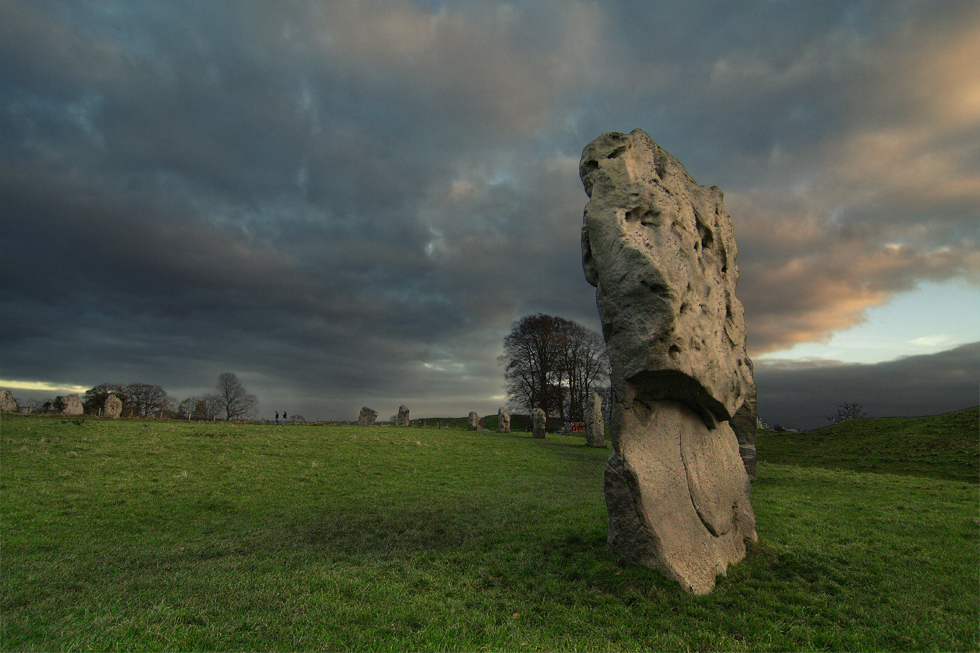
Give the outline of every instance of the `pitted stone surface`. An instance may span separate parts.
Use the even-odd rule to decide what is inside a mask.
[[[585,432],[586,442],[588,446],[599,447],[605,446],[605,427],[602,410],[602,397],[598,394],[593,394],[592,402],[586,407],[586,416]]]
[[[477,413],[473,412],[470,412],[468,418],[468,430],[478,430],[480,427],[480,419]]]
[[[743,401],[753,378],[746,356],[743,306],[735,295],[738,273],[732,223],[723,206],[723,193],[717,187],[699,187],[677,160],[658,146],[640,129],[629,134],[605,133],[584,149],[579,171],[591,199],[585,210],[582,240],[585,277],[598,288],[597,300],[616,385],[641,374],[654,397],[685,402],[702,415],[709,427],[731,418]]]
[[[508,411],[503,408],[498,408],[498,432],[503,433],[511,433],[511,417]]]
[[[408,427],[410,426],[410,411],[406,406],[402,405],[399,408],[395,426]]]
[[[359,414],[358,425],[361,426],[369,426],[374,425],[378,414],[377,411],[363,406]]]
[[[591,200],[585,209],[582,237],[583,265],[587,280],[597,288],[597,303],[612,367],[612,454],[605,475],[605,492],[609,517],[609,549],[620,561],[654,567],[692,593],[705,594],[713,589],[716,576],[744,557],[746,542],[756,541],[755,520],[749,498],[750,486],[730,421],[754,389],[751,364],[746,354],[743,308],[735,293],[738,276],[732,220],[724,210],[720,189],[699,187],[678,162],[639,129],[629,134],[605,133],[584,149],[579,172]]]
[[[122,410],[122,401],[114,394],[109,394],[104,404],[103,416],[107,418],[116,419],[120,417]]]

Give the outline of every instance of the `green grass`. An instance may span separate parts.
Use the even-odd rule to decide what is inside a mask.
[[[759,430],[757,446],[759,459],[773,463],[952,479],[974,482],[980,481],[980,406],[943,415],[917,418],[880,418],[847,420],[837,425],[802,433],[787,433]]]
[[[583,446],[581,438],[426,429],[198,424],[4,416],[0,429],[0,650],[102,650],[509,650],[977,650],[980,646],[980,499],[976,482],[800,467],[761,461],[753,495],[760,541],[707,598],[690,596],[648,569],[618,567],[605,554],[606,518],[601,479],[608,451]]]

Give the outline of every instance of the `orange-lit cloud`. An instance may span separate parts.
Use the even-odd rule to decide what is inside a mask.
[[[980,77],[966,73],[980,60],[980,11],[975,10],[952,25],[942,21],[931,30],[899,30],[878,42],[853,65],[864,67],[861,87],[845,89],[851,96],[852,118],[809,150],[774,151],[773,174],[782,180],[782,189],[760,188],[730,192],[726,204],[735,217],[742,279],[739,290],[747,309],[752,349],[755,354],[780,350],[793,344],[827,340],[833,333],[863,322],[869,309],[887,302],[894,294],[914,289],[918,282],[963,279],[980,285],[979,231],[980,214]],[[779,170],[797,171],[798,179],[790,178]]]
[[[912,290],[918,282],[966,278],[980,283],[980,258],[973,243],[966,242],[953,246],[934,247],[888,242],[889,224],[840,224],[829,217],[821,220],[807,214],[797,202],[794,210],[782,199],[750,198],[735,195],[729,198],[728,209],[735,214],[736,236],[740,245],[739,267],[741,279],[738,292],[746,307],[751,353],[755,355],[785,348],[794,344],[826,340],[836,331],[846,329],[862,322],[868,309],[881,305],[896,293]],[[780,207],[773,216],[765,213],[771,206]],[[897,235],[908,235],[908,228],[900,228]]]

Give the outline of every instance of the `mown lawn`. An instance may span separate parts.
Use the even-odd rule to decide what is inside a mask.
[[[511,435],[457,430],[203,424],[5,416],[0,424],[0,647],[3,651],[98,650],[577,650],[977,650],[980,646],[980,500],[977,483],[922,476],[840,471],[761,462],[753,494],[760,541],[708,597],[692,597],[647,569],[619,568],[605,554],[606,519],[601,480],[608,451],[585,448],[580,437]]]

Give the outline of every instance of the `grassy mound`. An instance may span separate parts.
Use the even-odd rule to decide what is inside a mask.
[[[980,406],[966,410],[937,416],[912,418],[877,418],[848,420],[837,425],[802,433],[759,431],[757,445],[759,460],[773,463],[847,470],[878,472],[980,482]]]
[[[760,540],[708,597],[692,597],[648,569],[619,567],[605,553],[606,516],[601,484],[608,450],[584,447],[579,437],[550,436],[541,441],[519,434],[380,427],[239,425],[54,419],[4,415],[0,427],[0,647],[5,651],[96,650],[464,650],[976,650],[980,645],[980,526],[976,485],[959,481],[798,467],[761,462],[753,496]]]

